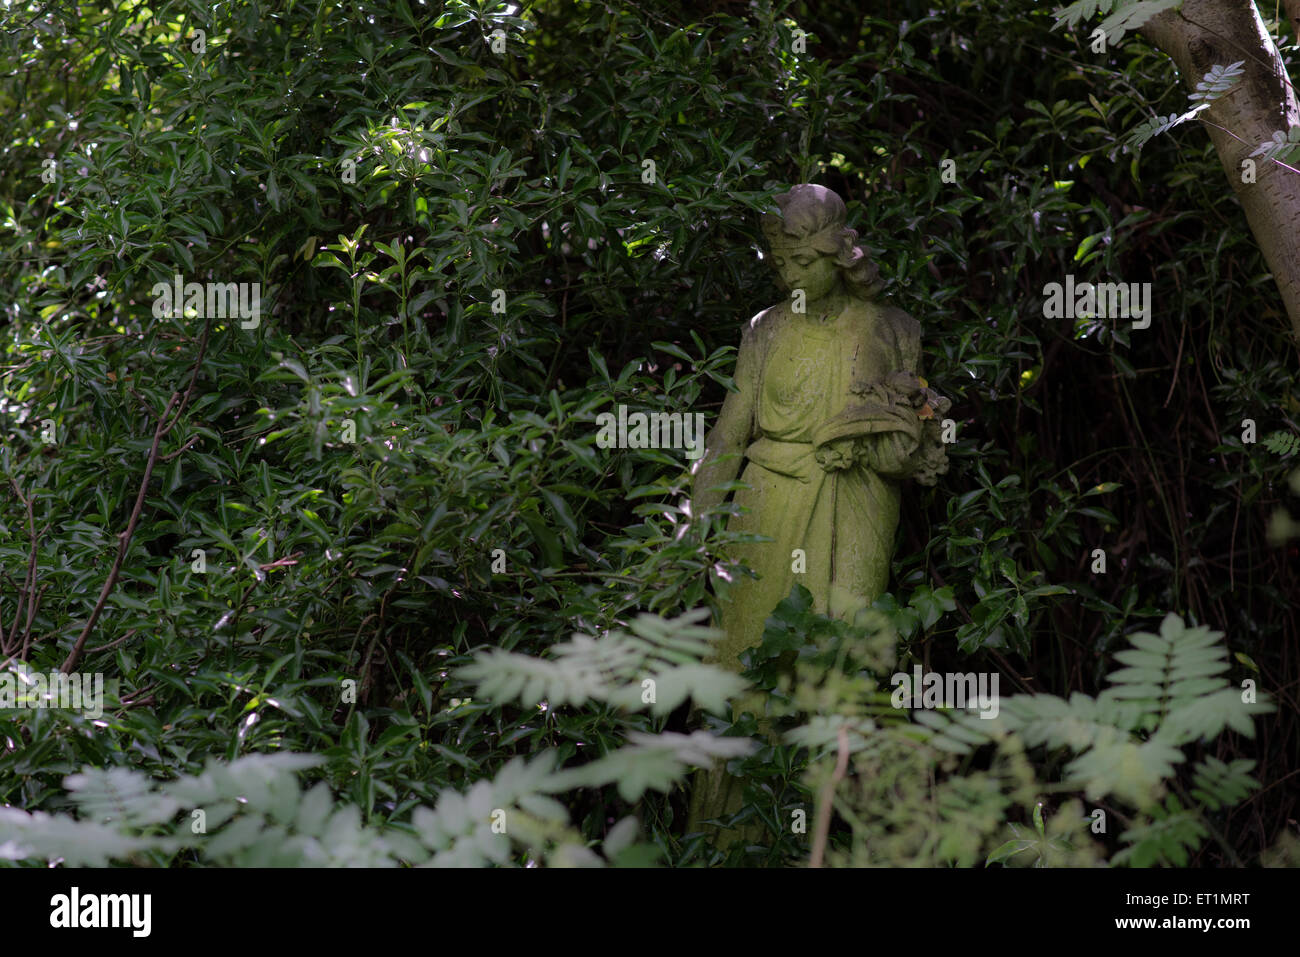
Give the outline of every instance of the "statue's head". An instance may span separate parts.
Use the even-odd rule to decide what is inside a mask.
[[[791,289],[803,289],[809,299],[817,299],[840,286],[858,298],[871,299],[881,288],[877,268],[864,248],[856,244],[857,232],[845,226],[847,212],[844,203],[835,192],[819,185],[801,184],[774,198],[781,214],[763,216],[762,227],[769,243],[772,261],[784,285]]]

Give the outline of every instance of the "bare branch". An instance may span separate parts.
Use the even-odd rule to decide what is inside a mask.
[[[165,408],[159,416],[150,451],[135,503],[126,528],[119,536],[118,552],[93,610],[88,620],[61,669],[63,673],[70,673],[81,656],[87,640],[97,621],[118,578],[145,501],[153,471],[159,459],[159,449],[162,438],[177,424],[192,394],[206,350],[210,326],[206,323],[188,385],[184,393],[173,393]],[[168,419],[174,407],[175,415]]]
[[[159,445],[164,433],[166,418],[180,398],[180,393],[173,393],[158,421],[149,455],[134,506],[125,530],[119,534],[119,548],[111,569],[92,612],[69,655],[61,668],[62,673],[70,673],[81,656],[87,639],[94,627],[120,574],[121,568],[145,501],[151,476],[158,459]]]

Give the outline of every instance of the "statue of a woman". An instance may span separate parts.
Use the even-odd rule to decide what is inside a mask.
[[[735,580],[722,607],[719,664],[740,671],[739,654],[761,642],[765,620],[797,582],[810,590],[816,612],[845,618],[872,602],[886,589],[900,507],[900,479],[912,478],[929,485],[948,468],[938,420],[950,405],[920,379],[920,325],[903,311],[877,303],[878,270],[846,224],[846,209],[838,194],[819,185],[799,185],[775,199],[781,215],[765,215],[762,226],[771,248],[771,260],[792,298],[759,313],[744,328],[734,376],[738,392],[728,394],[695,474],[692,500],[695,513],[721,502],[725,494],[715,487],[735,479],[745,459],[741,481],[750,487],[733,495],[742,512],[729,520],[729,529],[768,537],[770,541],[735,547],[734,551],[759,577]],[[739,809],[739,784],[716,771],[709,786],[697,778],[691,823]],[[763,719],[761,699],[737,703]]]

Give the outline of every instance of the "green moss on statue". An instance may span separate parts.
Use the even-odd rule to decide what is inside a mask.
[[[791,298],[756,315],[743,330],[735,374],[738,392],[728,394],[694,477],[693,503],[696,513],[723,501],[719,486],[738,477],[750,488],[733,493],[742,513],[731,518],[728,528],[772,539],[736,548],[734,553],[759,575],[757,580],[737,578],[722,606],[717,662],[740,672],[740,653],[760,643],[766,618],[797,582],[810,590],[818,612],[847,619],[886,589],[900,507],[900,481],[911,477],[930,485],[947,467],[939,420],[950,406],[920,379],[920,324],[901,310],[876,303],[879,272],[846,223],[846,208],[838,195],[822,186],[800,185],[775,199],[781,214],[764,217],[763,228],[771,248],[771,260]],[[698,831],[703,820],[739,811],[743,782],[720,770],[696,775],[689,829]],[[737,701],[735,715],[751,710],[767,728],[763,700]],[[719,836],[725,845],[738,837],[731,832]]]

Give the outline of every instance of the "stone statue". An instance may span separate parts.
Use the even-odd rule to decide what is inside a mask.
[[[730,518],[729,529],[765,536],[772,541],[739,546],[733,552],[758,574],[758,580],[737,577],[720,609],[723,638],[715,654],[720,665],[741,671],[740,653],[761,643],[765,620],[797,582],[811,591],[817,612],[847,618],[879,597],[887,585],[900,506],[900,480],[910,478],[931,486],[948,467],[939,420],[951,405],[920,378],[920,324],[903,311],[877,303],[878,271],[847,222],[842,198],[825,187],[804,184],[775,199],[781,215],[765,215],[762,224],[781,283],[791,291],[790,299],[761,312],[744,327],[734,376],[738,392],[728,394],[693,479],[693,512],[721,503],[725,495],[715,487],[739,477],[750,488],[733,493],[742,514]],[[744,783],[720,770],[696,775],[689,829],[698,830],[703,819],[738,811]],[[737,701],[735,711],[751,710],[766,729],[762,699]]]

